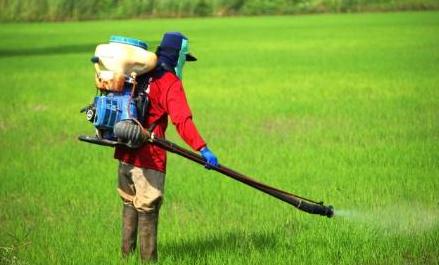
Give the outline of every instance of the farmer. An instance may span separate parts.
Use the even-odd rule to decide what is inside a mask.
[[[136,248],[137,230],[139,234],[140,252],[142,261],[152,261],[157,260],[157,230],[159,211],[163,197],[166,168],[166,152],[162,149],[150,144],[145,144],[137,149],[130,149],[122,147],[116,147],[115,158],[119,160],[119,167],[118,174],[119,178],[118,191],[123,201],[122,255],[126,256],[132,253]],[[169,32],[164,34],[163,38],[157,50],[158,61],[156,69],[150,74],[149,93],[150,104],[148,117],[143,125],[146,128],[153,128],[153,133],[159,137],[164,137],[168,122],[168,115],[183,140],[195,150],[200,152],[201,156],[206,160],[206,167],[218,165],[217,158],[208,148],[192,120],[192,115],[185,94],[182,83],[182,70],[186,61],[196,61],[195,57],[188,52],[188,39],[179,32]]]

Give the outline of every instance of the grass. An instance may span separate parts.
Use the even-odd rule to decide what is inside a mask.
[[[2,86],[0,101],[0,258],[1,264],[136,264],[138,257],[122,262],[119,254],[121,202],[116,193],[116,161],[112,159],[112,149],[77,142],[77,134],[92,134],[92,127],[78,111],[94,96],[92,64],[88,63],[96,44],[106,42],[110,35],[119,34],[148,40],[154,49],[165,31],[180,30],[190,37],[191,49],[200,60],[185,67],[184,84],[197,126],[222,163],[259,180],[294,193],[333,204],[339,216],[331,219],[312,216],[294,209],[288,205],[173,155],[169,155],[165,200],[161,213],[159,237],[159,264],[439,264],[439,192],[439,141],[439,12],[405,13],[207,19],[106,21],[73,23],[3,24],[0,28],[0,79]],[[171,124],[167,138],[183,145]]]

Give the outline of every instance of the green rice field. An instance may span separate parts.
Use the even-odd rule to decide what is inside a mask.
[[[94,133],[92,126],[79,111],[95,96],[94,71],[90,59],[97,44],[107,42],[111,35],[123,35],[146,40],[154,51],[165,31],[180,31],[189,37],[192,52],[200,59],[186,66],[183,81],[197,127],[221,163],[265,183],[311,199],[334,205],[336,217],[330,219],[301,212],[289,205],[175,155],[169,154],[164,203],[161,212],[159,230],[159,264],[439,264],[439,12],[389,13],[293,16],[103,21],[23,24],[0,24],[0,264],[138,264],[139,255],[123,260],[120,253],[121,201],[116,191],[118,162],[113,159],[113,149],[78,142],[77,135]],[[171,123],[166,134],[168,139],[185,147]]]

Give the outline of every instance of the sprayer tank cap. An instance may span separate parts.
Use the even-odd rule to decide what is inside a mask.
[[[144,42],[140,40],[122,36],[114,35],[110,37],[110,43],[117,43],[126,44],[142,48],[146,50],[148,49],[148,45]]]

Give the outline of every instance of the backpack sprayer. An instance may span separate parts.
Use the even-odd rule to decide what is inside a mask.
[[[101,44],[97,46],[95,55],[92,59],[96,72],[96,86],[101,95],[96,96],[91,104],[85,107],[80,111],[86,113],[87,120],[93,123],[96,130],[96,136],[79,136],[79,140],[95,144],[112,147],[119,146],[125,146],[131,148],[137,148],[144,144],[152,144],[202,165],[206,165],[206,161],[198,154],[181,147],[165,139],[157,137],[149,130],[144,129],[142,125],[146,118],[149,101],[148,96],[149,92],[145,85],[138,86],[136,77],[151,71],[157,63],[157,58],[154,53],[147,51],[146,43],[135,39],[118,36],[111,36],[109,44]],[[283,191],[259,182],[240,173],[222,165],[210,168],[220,173],[292,205],[298,209],[311,214],[333,217],[334,213],[333,207]]]
[[[131,148],[136,148],[141,146],[144,142],[141,123],[145,121],[149,102],[148,99],[148,91],[143,86],[139,89],[137,76],[147,73],[154,68],[157,62],[157,57],[154,53],[147,50],[147,44],[139,40],[120,36],[111,36],[109,44],[101,44],[97,46],[95,53],[91,60],[94,65],[96,71],[95,82],[100,95],[96,96],[91,104],[81,109],[81,112],[85,112],[87,120],[93,123],[96,130],[96,137],[82,136],[79,137],[80,140],[101,144],[117,142],[122,143]]]

